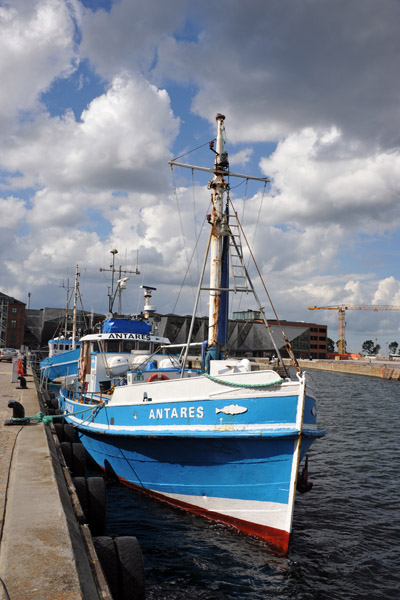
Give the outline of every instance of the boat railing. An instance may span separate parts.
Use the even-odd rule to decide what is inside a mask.
[[[106,398],[107,400],[110,396],[108,394],[100,392],[99,393],[93,392],[87,392],[83,390],[67,390],[66,395],[68,399],[81,404],[95,405],[103,403]]]

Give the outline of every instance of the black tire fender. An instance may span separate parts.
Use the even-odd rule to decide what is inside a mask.
[[[63,430],[64,440],[69,442],[72,443],[78,442],[76,431],[74,427],[70,423],[66,423],[63,425],[64,431]]]
[[[54,424],[55,431],[60,442],[66,441],[64,439],[63,429],[63,425],[60,423],[57,422],[52,424]]]
[[[73,477],[72,480],[80,503],[84,514],[86,522],[88,521],[88,500],[87,481],[85,477],[78,476],[80,477]]]
[[[53,424],[55,422],[59,423],[63,423],[64,421],[63,411],[60,409],[55,409],[54,412]]]
[[[118,572],[119,572],[117,555],[113,539],[111,537],[103,536],[98,537],[94,537],[93,541],[96,552],[105,577],[107,581],[111,594],[114,600],[119,600]]]
[[[119,562],[119,600],[145,600],[145,578],[143,556],[139,543],[136,537],[133,536],[115,537],[114,542]]]
[[[62,441],[64,442],[60,442],[60,447],[67,467],[71,470],[72,468],[72,451],[71,444],[68,442]]]
[[[59,407],[58,399],[56,398],[54,394],[51,396],[52,393],[50,391],[49,396],[50,396],[48,401],[47,403],[49,407],[49,408],[58,409]]]
[[[74,476],[84,476],[86,469],[86,456],[84,447],[82,443],[78,442],[71,444],[72,462],[72,469]]]
[[[88,522],[92,535],[96,536],[100,536],[104,535],[106,525],[107,507],[107,497],[105,480],[101,477],[90,477],[86,480],[87,486],[88,508]]]

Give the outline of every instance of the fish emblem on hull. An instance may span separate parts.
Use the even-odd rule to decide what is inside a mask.
[[[240,406],[237,404],[231,404],[233,405],[226,406],[220,409],[216,407],[216,414],[222,413],[228,415],[237,415],[245,413],[248,409],[245,407]]]

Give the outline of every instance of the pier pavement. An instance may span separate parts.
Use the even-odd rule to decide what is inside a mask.
[[[303,370],[319,370],[360,375],[371,377],[376,377],[385,379],[400,380],[400,363],[396,361],[372,360],[304,360],[302,359],[298,361]]]
[[[26,377],[28,389],[17,389],[18,383],[11,383],[12,364],[0,361],[0,600],[97,600],[103,597],[99,592],[92,573],[86,549],[72,510],[66,486],[64,493],[59,484],[61,468],[58,463],[59,475],[44,423],[33,423],[23,426],[5,426],[4,421],[11,418],[13,412],[8,406],[9,399],[18,400],[23,404],[26,416],[35,416],[40,410],[38,398],[32,375]]]

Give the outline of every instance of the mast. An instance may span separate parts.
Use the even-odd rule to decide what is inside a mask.
[[[66,289],[66,304],[64,322],[64,335],[65,339],[67,339],[68,333],[68,314],[70,298],[70,291],[71,289],[69,285],[69,279],[67,279],[67,286],[64,285],[64,281],[63,279],[63,283],[60,287]],[[61,322],[60,325],[56,328],[61,330]]]
[[[226,216],[224,212],[224,196],[228,186],[223,175],[229,169],[228,155],[224,148],[224,124],[225,116],[217,113],[216,118],[218,126],[214,165],[214,178],[209,182],[208,187],[211,191],[212,212],[210,221],[211,227],[210,260],[210,278],[209,311],[208,352],[211,352],[215,358],[219,358],[218,332],[221,297],[223,238],[229,233]]]
[[[74,288],[74,295],[73,312],[72,335],[72,349],[76,349],[76,322],[77,302],[79,285],[78,281],[79,277],[78,265],[76,265],[76,270]]]
[[[238,255],[241,259],[241,263],[252,292],[262,313],[264,322],[278,357],[288,377],[285,366],[248,273],[228,221],[228,198],[224,207],[224,195],[230,188],[224,177],[230,176],[269,183],[269,179],[238,174],[229,170],[228,154],[225,149],[224,128],[225,115],[217,114],[216,118],[218,126],[216,142],[216,149],[214,149],[214,141],[210,141],[210,149],[215,153],[214,168],[212,169],[180,163],[174,160],[168,162],[171,167],[178,166],[213,173],[215,177],[209,182],[208,187],[211,191],[212,214],[207,217],[211,227],[210,237],[205,257],[195,302],[187,345],[182,366],[181,377],[183,377],[188,355],[200,291],[208,289],[209,293],[209,328],[207,344],[207,350],[204,360],[204,370],[209,373],[210,361],[223,358],[221,350],[226,341],[227,332],[222,315],[225,311],[227,316],[227,294],[231,291],[236,292],[238,288],[230,289],[228,280],[227,257],[229,246],[228,241],[232,240]],[[202,287],[203,278],[207,259],[210,252],[210,283],[209,288]],[[234,211],[236,219],[239,224],[236,212]],[[291,350],[289,342],[286,347]]]

